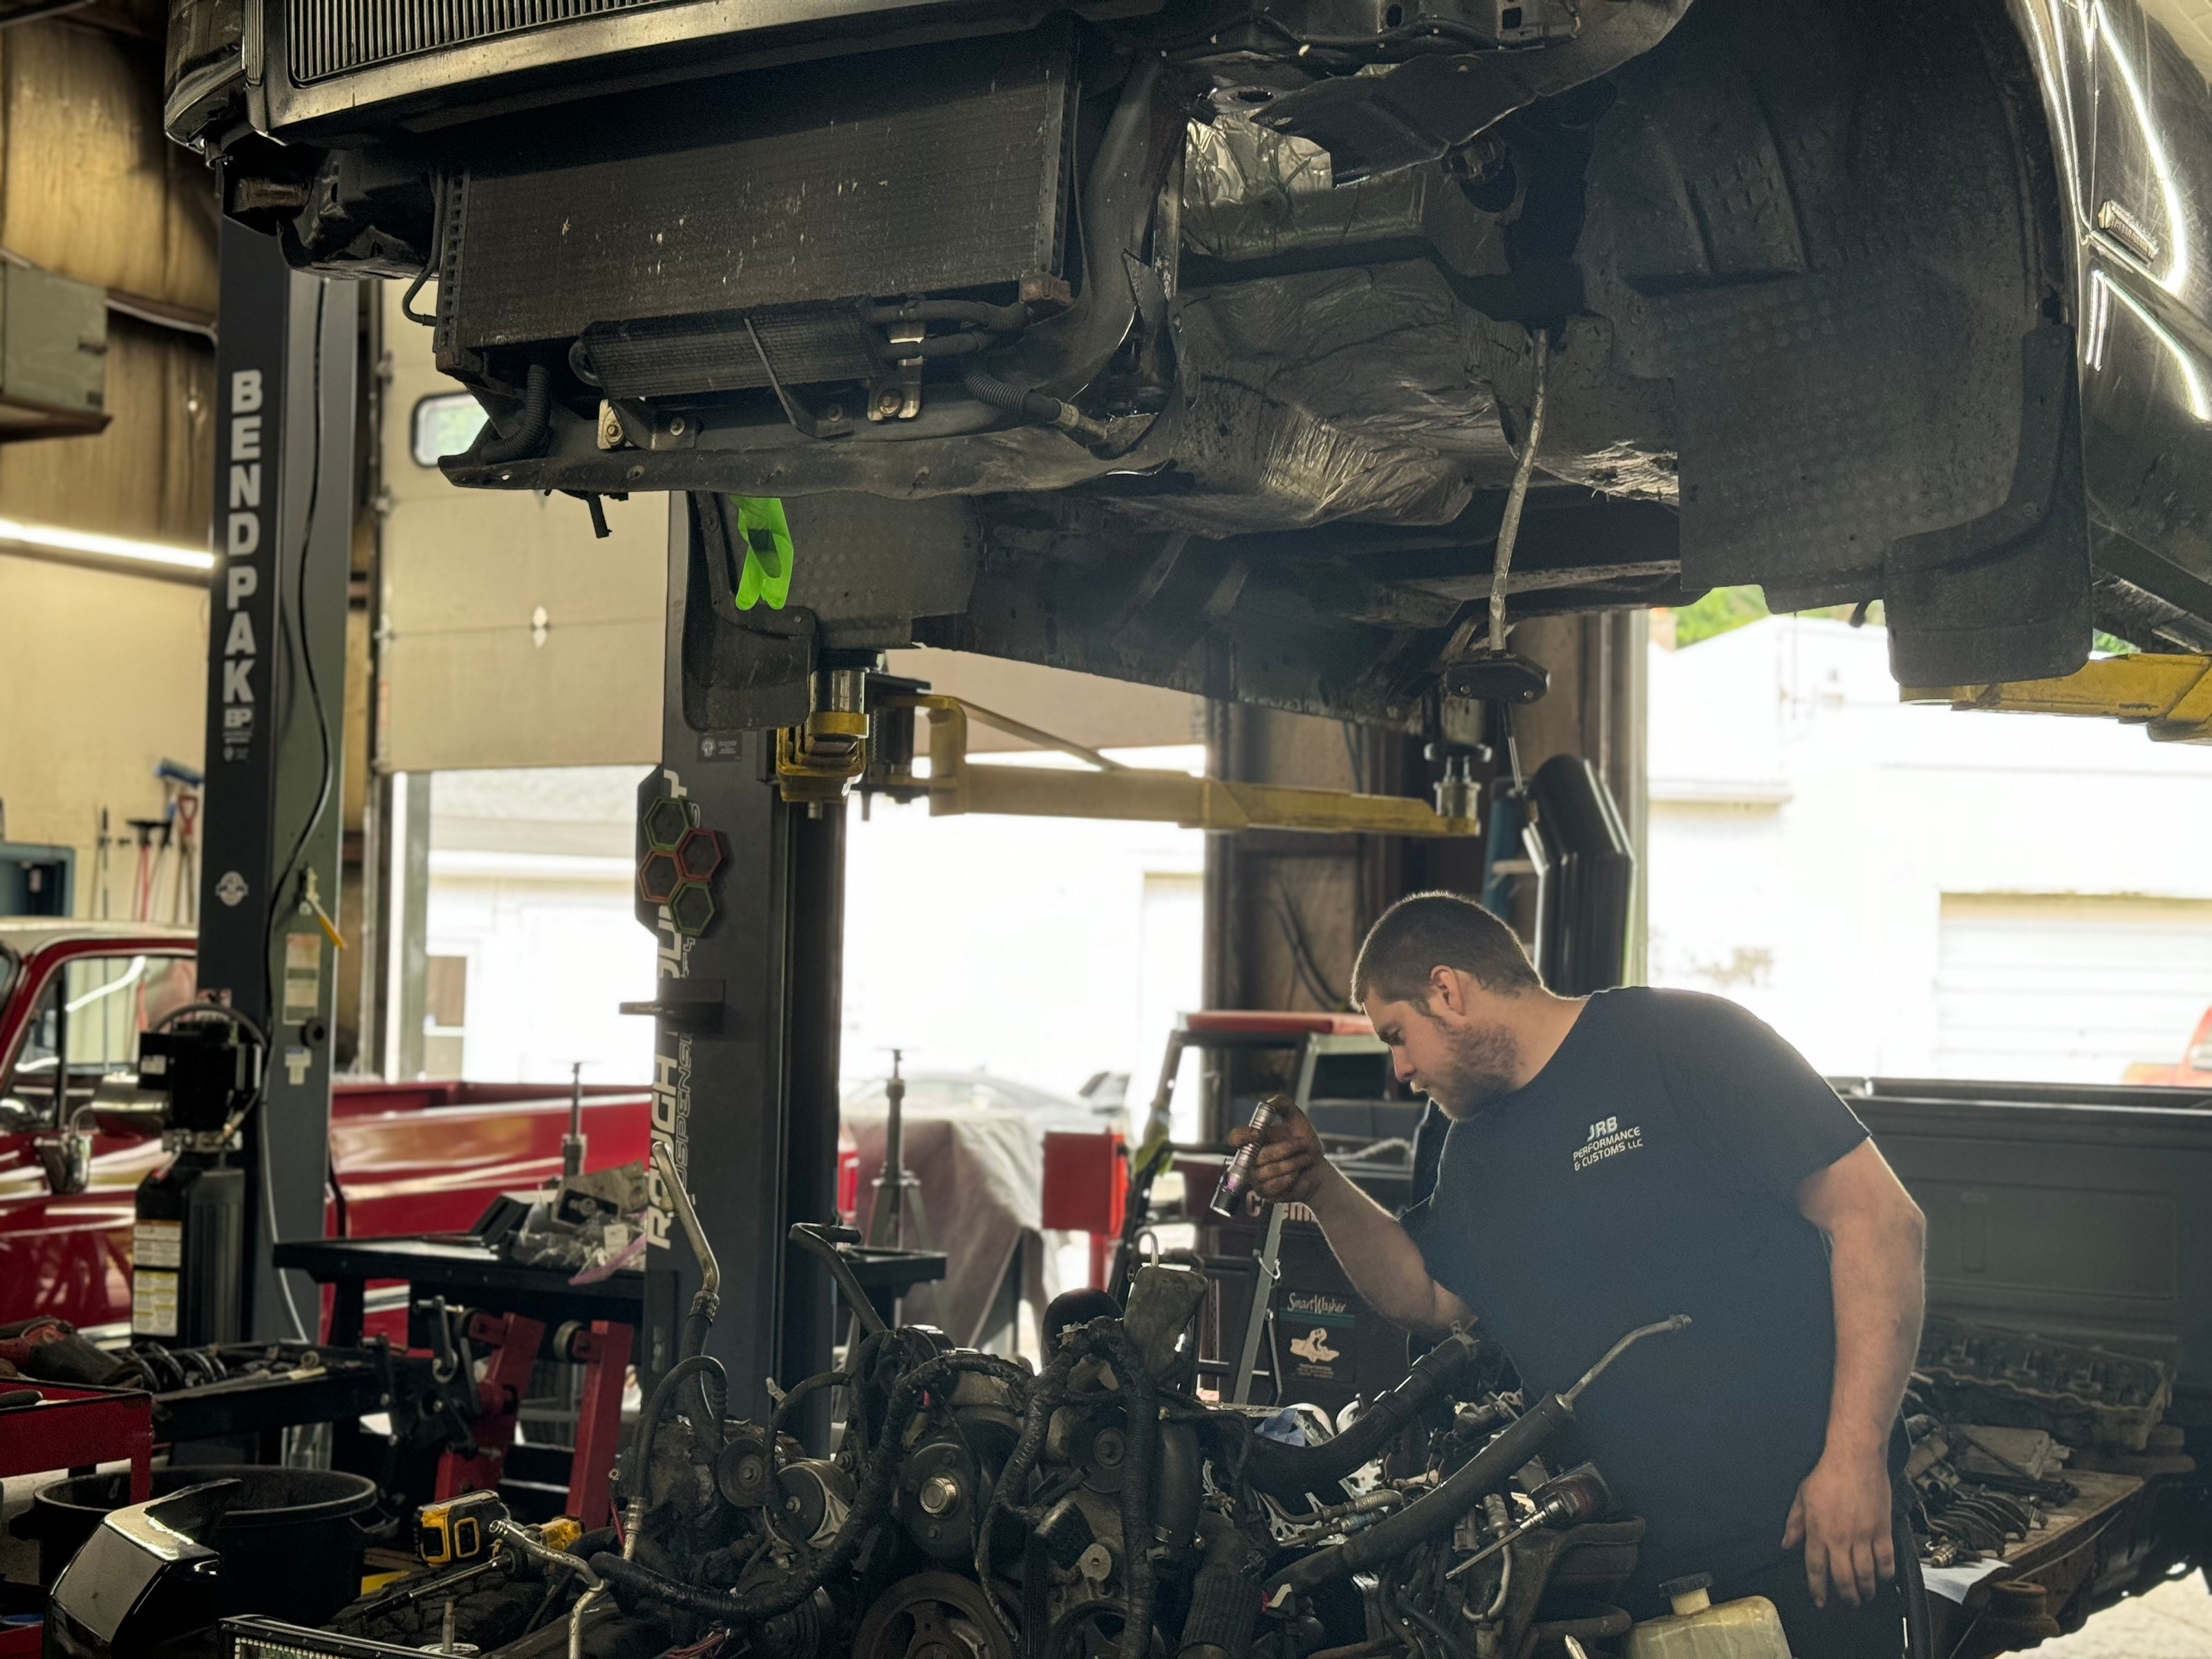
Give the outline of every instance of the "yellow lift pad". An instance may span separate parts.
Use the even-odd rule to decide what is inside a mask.
[[[2212,657],[2144,653],[2094,659],[2074,674],[2059,678],[1938,688],[1903,688],[1900,700],[1917,703],[1949,703],[1954,708],[2100,717],[2145,726],[2153,741],[2212,744]]]

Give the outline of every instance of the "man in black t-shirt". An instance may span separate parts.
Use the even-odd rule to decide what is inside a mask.
[[[1788,1043],[1735,1004],[1693,993],[1634,988],[1563,1000],[1545,989],[1513,933],[1487,910],[1455,895],[1424,894],[1400,902],[1371,930],[1354,970],[1353,992],[1391,1052],[1397,1075],[1429,1095],[1451,1121],[1431,1200],[1401,1225],[1325,1161],[1308,1121],[1294,1111],[1264,1131],[1253,1185],[1264,1199],[1309,1204],[1352,1282],[1382,1314],[1415,1331],[1472,1322],[1508,1350],[1530,1391],[1564,1389],[1626,1329],[1685,1311],[1691,1328],[1632,1347],[1578,1402],[1578,1433],[1625,1507],[1648,1522],[1638,1570],[1624,1599],[1638,1619],[1664,1613],[1663,1580],[1709,1572],[1716,1601],[1759,1593],[1776,1601],[1797,1659],[1898,1655],[1903,1649],[1892,1533],[1889,1442],[1919,1336],[1923,1219],[1853,1114]]]

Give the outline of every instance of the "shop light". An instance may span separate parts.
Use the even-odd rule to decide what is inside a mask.
[[[150,564],[204,574],[214,568],[215,556],[208,550],[129,538],[0,518],[0,549],[90,562],[111,561]]]

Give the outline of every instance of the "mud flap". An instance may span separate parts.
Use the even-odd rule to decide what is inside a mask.
[[[1901,684],[1972,684],[2063,677],[2086,662],[2092,639],[2091,577],[2073,329],[2055,324],[2033,331],[2022,341],[2023,401],[2015,472],[2006,501],[1986,515],[1956,527],[1899,539],[1886,550],[1882,584],[1893,674]]]

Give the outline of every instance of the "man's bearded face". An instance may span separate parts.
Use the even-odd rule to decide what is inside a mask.
[[[1455,1120],[1467,1117],[1516,1087],[1521,1049],[1512,1032],[1499,1024],[1467,1022],[1436,1007],[1431,1000],[1401,1001],[1371,1000],[1368,1010],[1377,1030],[1389,1046],[1397,1075],[1413,1088],[1429,1096],[1447,1115]]]

